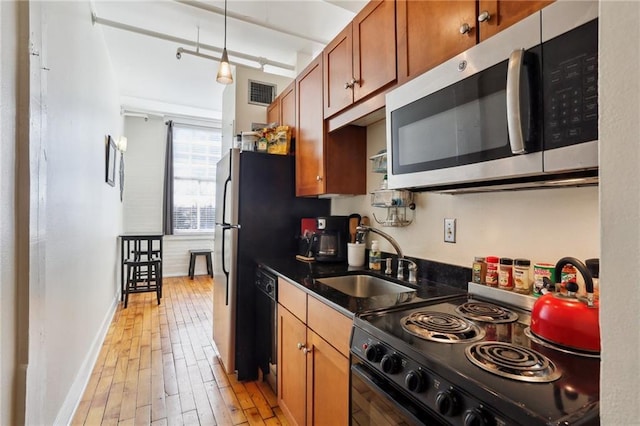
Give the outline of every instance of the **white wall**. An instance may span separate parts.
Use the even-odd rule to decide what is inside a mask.
[[[640,421],[640,405],[637,398],[640,393],[640,292],[638,288],[638,271],[640,267],[640,156],[640,50],[637,42],[640,38],[640,3],[633,1],[605,1],[600,3],[599,103],[600,107],[601,215],[602,255],[601,282],[605,282],[601,296],[601,331],[603,347],[601,369],[601,401],[603,425],[637,425]]]
[[[255,69],[242,67],[233,67],[234,77],[233,83],[225,87],[223,95],[222,128],[222,152],[225,152],[233,146],[234,139],[236,135],[244,131],[251,131],[251,123],[266,123],[266,106],[248,104],[248,88],[249,80],[272,84],[276,84],[276,93],[279,94],[289,85],[292,80],[291,78],[285,77],[263,72]]]
[[[18,305],[16,259],[16,219],[15,208],[8,208],[15,205],[15,178],[16,168],[15,163],[17,130],[16,125],[16,95],[18,60],[18,31],[17,4],[13,2],[0,2],[0,51],[2,58],[0,65],[0,142],[0,206],[0,248],[0,421],[2,425],[15,424],[13,416],[15,404],[14,398],[16,394],[14,390],[17,366],[17,324],[16,311]]]
[[[31,164],[31,240],[29,292],[29,364],[27,378],[26,423],[31,424],[60,424],[68,422],[87,381],[116,305],[117,282],[117,235],[121,232],[122,216],[118,189],[105,184],[105,134],[116,136],[123,132],[113,71],[106,50],[101,29],[91,24],[91,9],[88,2],[31,2],[31,34],[42,32],[42,40],[34,36],[33,47],[40,55],[32,55],[31,105],[34,123],[42,122],[42,127],[31,126],[31,157],[40,160]]]
[[[475,255],[492,255],[516,258],[527,258],[533,261],[555,262],[560,258],[568,255],[583,259],[599,256],[599,236],[598,187],[555,189],[516,191],[503,193],[457,194],[416,193],[415,221],[410,225],[402,228],[380,228],[395,237],[406,255],[462,266],[470,267]],[[386,216],[386,210],[370,206],[370,195],[333,199],[331,211],[335,214],[357,213],[369,216],[373,226],[381,227],[374,222],[373,213],[382,221]],[[385,148],[385,119],[369,126],[367,130],[367,144],[368,158]],[[457,236],[455,244],[443,242],[443,218],[456,218]],[[379,188],[383,175],[370,172],[372,166],[368,164],[367,188],[369,192]],[[383,251],[394,252],[393,248],[382,238],[370,236],[381,241]]]
[[[128,147],[125,156],[124,228],[125,232],[162,232],[163,193],[167,127],[161,118],[150,116],[147,121],[138,117],[127,117],[125,121],[124,132],[128,140]],[[188,272],[189,256],[188,249],[213,249],[213,234],[202,236],[165,236],[163,242],[163,275],[168,276],[186,276]],[[206,274],[206,265],[202,257],[198,257],[196,264],[195,274]]]
[[[248,85],[249,80],[272,84],[276,84],[277,94],[281,93],[290,83],[293,79],[285,77],[266,73],[259,70],[241,67],[237,67],[235,84],[236,88],[236,94],[235,105],[236,109],[235,124],[235,132],[238,133],[242,131],[250,131],[252,123],[266,123],[266,106],[248,104]],[[223,109],[228,108],[224,104]]]

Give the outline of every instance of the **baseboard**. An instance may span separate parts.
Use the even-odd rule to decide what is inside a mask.
[[[71,422],[85,391],[101,349],[105,338],[110,326],[118,304],[120,299],[119,294],[116,294],[99,330],[91,345],[90,349],[81,366],[63,404],[60,409],[54,423],[56,425],[69,425]]]

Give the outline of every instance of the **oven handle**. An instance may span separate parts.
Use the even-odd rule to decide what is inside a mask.
[[[430,413],[419,407],[407,398],[402,396],[397,390],[379,378],[366,367],[361,364],[353,364],[351,367],[351,374],[356,376],[373,391],[378,395],[392,404],[395,409],[401,412],[405,416],[417,424],[421,424],[446,425],[441,420],[436,418]]]
[[[512,154],[527,154],[526,143],[523,133],[521,103],[522,90],[520,77],[525,60],[525,49],[518,49],[513,51],[510,55],[508,63],[506,92],[507,120],[508,133]]]

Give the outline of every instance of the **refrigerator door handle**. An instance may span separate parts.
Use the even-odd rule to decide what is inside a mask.
[[[227,225],[222,225],[222,230],[221,261],[223,273],[225,274],[225,306],[229,306],[229,271],[226,269],[224,259],[225,261],[225,242],[224,233],[232,228]]]
[[[226,215],[227,193],[229,185],[231,181],[231,176],[229,175],[225,181],[224,185],[223,200],[222,213],[221,218],[222,216],[222,221],[221,225],[225,226],[229,225],[226,221]]]

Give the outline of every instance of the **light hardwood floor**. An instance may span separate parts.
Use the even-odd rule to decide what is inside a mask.
[[[128,308],[118,307],[85,392],[73,419],[72,425],[239,425],[287,425],[271,388],[264,382],[238,382],[234,375],[227,375],[219,362],[212,336],[212,292],[213,280],[207,276],[198,276],[194,280],[184,277],[164,279],[162,305],[156,305],[155,292],[130,295]]]

